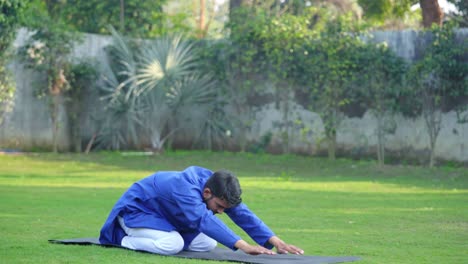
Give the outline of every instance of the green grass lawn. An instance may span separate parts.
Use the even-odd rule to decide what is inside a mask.
[[[308,255],[350,255],[363,257],[359,263],[468,263],[468,168],[443,167],[434,169],[406,166],[391,166],[380,168],[368,161],[339,160],[333,162],[320,158],[205,152],[182,152],[178,151],[156,156],[124,156],[118,153],[105,153],[85,155],[51,154],[0,155],[0,263],[218,263],[211,261],[189,260],[94,246],[67,246],[47,243],[48,239],[83,237],[96,237],[112,206],[129,185],[157,170],[180,170],[190,165],[204,166],[213,170],[226,169],[233,171],[239,178],[244,192],[243,199],[255,213],[259,216],[284,240],[302,247]],[[234,227],[226,216],[221,217],[246,239],[245,233]]]

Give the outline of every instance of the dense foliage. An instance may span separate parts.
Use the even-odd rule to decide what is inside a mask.
[[[100,75],[96,67],[96,62],[88,58],[83,58],[72,63],[67,70],[66,75],[70,87],[64,93],[65,106],[68,117],[70,139],[72,144],[72,150],[76,152],[82,152],[82,126],[84,119],[90,117],[90,112],[86,105],[87,99],[91,98],[95,94],[96,81]]]
[[[423,103],[419,103],[426,91],[442,91],[443,97],[436,95],[437,110],[446,111],[450,102],[455,102],[458,111],[465,102],[455,100],[466,96],[466,47],[460,45],[450,33],[452,29],[434,29],[431,33],[435,36],[422,61],[411,65],[399,58],[383,43],[374,43],[368,36],[366,29],[380,27],[390,19],[403,20],[408,17],[409,6],[417,1],[408,0],[388,1],[351,0],[347,1],[231,1],[230,20],[226,25],[226,38],[218,41],[204,40],[192,42],[183,38],[164,37],[150,41],[130,41],[122,36],[151,37],[165,35],[170,29],[161,7],[168,1],[158,1],[150,5],[148,1],[136,2],[132,0],[104,2],[88,1],[53,1],[31,0],[23,23],[38,29],[22,51],[27,63],[43,74],[46,85],[37,87],[40,95],[52,95],[53,109],[57,109],[57,95],[66,95],[68,102],[79,101],[82,96],[80,89],[74,91],[72,86],[80,87],[91,86],[93,74],[84,68],[74,67],[67,57],[76,39],[73,30],[97,33],[112,32],[105,25],[113,25],[120,33],[113,32],[115,44],[109,50],[109,63],[102,89],[106,94],[105,107],[98,140],[105,148],[118,149],[131,146],[146,146],[160,152],[174,134],[183,135],[190,124],[198,139],[204,139],[203,147],[212,148],[216,142],[233,142],[243,150],[248,150],[248,136],[265,105],[273,107],[281,114],[263,138],[282,146],[281,152],[290,152],[291,138],[308,133],[310,139],[312,124],[303,121],[294,107],[299,105],[320,115],[324,131],[313,131],[314,142],[327,142],[329,158],[334,159],[338,131],[342,120],[353,109],[363,112],[369,110],[378,122],[374,132],[379,144],[377,154],[380,163],[384,163],[385,135],[394,131],[392,116],[397,111],[419,115],[427,112]]]
[[[466,110],[467,105],[465,100],[468,96],[468,67],[464,57],[468,51],[468,41],[457,42],[455,36],[452,25],[448,24],[442,27],[435,26],[426,32],[422,32],[423,35],[429,33],[430,42],[425,50],[424,57],[419,61],[415,62],[412,66],[409,74],[409,78],[413,85],[414,99],[414,105],[420,110],[425,121],[430,142],[430,154],[429,163],[431,167],[435,164],[435,146],[441,127],[442,119],[441,115],[443,111],[452,110]]]
[[[353,100],[360,103],[363,108],[369,110],[375,119],[377,125],[375,129],[375,135],[377,139],[377,158],[380,165],[385,164],[385,139],[387,134],[393,134],[396,129],[396,124],[393,119],[393,114],[398,113],[400,106],[400,99],[402,95],[407,93],[408,87],[404,85],[404,77],[407,70],[407,62],[393,53],[385,43],[374,45],[365,45],[364,51],[359,52],[359,59],[360,71],[358,72],[357,81],[353,88]]]
[[[28,27],[39,28],[44,25],[43,21],[44,17],[50,17],[53,21],[65,24],[71,29],[82,32],[108,34],[107,26],[111,25],[127,35],[138,37],[148,37],[161,35],[166,28],[164,26],[166,18],[163,11],[163,6],[167,0],[150,1],[122,0],[103,1],[95,0],[82,1],[76,0],[61,1],[41,0],[31,0],[28,6],[28,12],[23,23]]]
[[[70,83],[67,77],[72,64],[70,56],[75,44],[81,39],[81,36],[75,32],[71,32],[65,23],[52,22],[50,17],[42,17],[47,23],[33,33],[19,51],[20,58],[26,67],[30,68],[36,71],[38,77],[42,82],[35,86],[35,93],[38,98],[45,98],[49,104],[52,127],[53,148],[54,152],[58,152],[58,133],[60,125],[59,114],[59,110],[64,92],[71,89]]]
[[[364,17],[376,20],[381,21],[387,18],[393,17],[394,18],[403,18],[410,11],[410,7],[418,2],[418,0],[362,0],[358,0],[359,5],[363,8],[364,13]]]
[[[449,15],[455,19],[453,20],[457,20],[461,27],[468,27],[468,1],[462,0],[446,0],[449,2],[453,4],[455,4],[454,5],[458,11]]]
[[[384,164],[385,134],[395,131],[395,125],[391,118],[393,114],[401,111],[419,113],[421,106],[413,103],[405,104],[423,98],[412,88],[415,83],[407,82],[412,78],[407,74],[408,63],[394,54],[385,43],[375,43],[368,37],[362,25],[353,22],[353,14],[339,15],[324,8],[309,7],[298,14],[286,13],[279,14],[253,8],[238,8],[235,12],[249,19],[234,20],[229,23],[230,35],[229,41],[206,46],[202,56],[206,61],[206,67],[215,72],[224,85],[226,93],[235,94],[231,101],[240,114],[248,112],[252,116],[251,107],[276,102],[277,108],[284,113],[281,121],[274,123],[273,139],[284,146],[288,144],[288,129],[297,130],[293,125],[299,123],[287,102],[293,98],[307,108],[320,114],[325,130],[323,135],[314,134],[316,142],[322,137],[327,139],[330,159],[335,157],[336,134],[342,119],[349,114],[349,107],[368,109],[379,122],[374,132],[379,144],[377,154],[380,163]],[[453,96],[466,96],[466,68],[463,55],[467,52],[453,36],[453,28],[446,26],[437,31],[430,32],[436,36],[427,53],[432,54],[430,61],[425,60],[416,64],[427,69],[441,69],[442,82]],[[243,128],[248,131],[250,123]],[[287,153],[287,147],[282,150]]]
[[[15,40],[16,32],[20,22],[19,18],[20,18],[25,7],[24,1],[18,0],[1,0],[0,3],[0,76],[0,126],[2,123],[3,115],[10,110],[12,104],[12,100],[15,90],[15,86],[11,74],[7,68],[7,65],[12,56],[12,42]]]

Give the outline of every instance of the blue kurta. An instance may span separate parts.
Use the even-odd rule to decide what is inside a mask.
[[[213,172],[204,168],[193,166],[179,172],[173,171],[161,171],[147,177],[133,184],[116,203],[101,230],[99,239],[102,244],[113,245],[121,245],[122,238],[126,235],[118,222],[117,216],[123,217],[126,226],[133,228],[147,228],[164,231],[178,231],[184,239],[186,248],[193,239],[201,232],[229,248],[234,249],[234,244],[241,238],[231,230],[217,217],[207,207],[203,200],[203,190],[206,182]],[[255,241],[259,244],[268,248],[273,248],[268,239],[275,234],[254,214],[248,208],[244,203],[225,210],[225,213]]]

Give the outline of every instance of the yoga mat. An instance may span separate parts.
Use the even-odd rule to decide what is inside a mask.
[[[170,255],[173,257],[196,259],[224,261],[238,262],[256,264],[307,264],[330,263],[339,263],[356,261],[360,259],[359,257],[349,256],[341,256],[337,257],[329,256],[316,256],[298,255],[288,254],[266,255],[256,255],[258,256],[249,255],[239,250],[237,251],[233,251],[229,249],[219,248],[215,248],[214,250],[207,252],[201,252],[183,251],[175,255]],[[75,238],[73,239],[60,239],[48,240],[52,243],[78,245],[94,245],[105,246],[99,243],[98,238]]]

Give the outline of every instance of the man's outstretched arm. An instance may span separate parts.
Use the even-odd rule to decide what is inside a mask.
[[[267,241],[271,244],[276,248],[278,253],[281,254],[286,254],[288,253],[301,255],[305,252],[301,249],[293,245],[287,244],[278,237],[277,236],[273,236]]]

